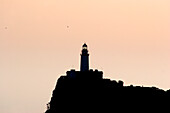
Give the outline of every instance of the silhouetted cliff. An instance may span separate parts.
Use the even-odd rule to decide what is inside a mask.
[[[169,103],[170,97],[170,90],[166,91],[159,89],[155,87],[151,87],[129,86],[125,86],[123,85],[123,81],[118,81],[107,79],[103,79],[103,72],[95,70],[95,71],[91,70],[82,72],[80,71],[70,70],[72,71],[68,71],[66,76],[62,76],[58,79],[57,84],[54,90],[52,95],[51,100],[47,105],[47,109],[46,113],[70,112],[92,112],[103,111],[107,112],[107,110],[112,111],[118,110],[119,112],[123,111],[127,107],[126,111],[133,111],[135,106],[135,109],[139,109],[144,110],[148,108],[153,109],[163,107],[164,103]]]

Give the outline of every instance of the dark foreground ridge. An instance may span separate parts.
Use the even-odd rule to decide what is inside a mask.
[[[98,111],[105,110],[105,112],[107,112],[106,110],[117,110],[121,111],[125,109],[125,107],[129,107],[126,111],[128,110],[131,111],[133,107],[143,110],[145,110],[149,108],[154,110],[161,107],[165,107],[166,108],[165,104],[169,105],[170,97],[170,90],[166,91],[153,87],[129,86],[125,86],[123,85],[123,81],[118,81],[107,79],[103,79],[103,72],[98,70],[80,71],[70,70],[72,71],[67,71],[67,75],[66,76],[62,76],[58,79],[57,84],[53,92],[51,100],[47,105],[47,111],[44,113],[49,113],[68,112],[66,111],[73,112],[81,112],[85,111],[87,112],[92,111],[96,112]]]

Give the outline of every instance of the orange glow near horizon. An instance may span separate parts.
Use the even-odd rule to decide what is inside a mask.
[[[80,55],[82,43],[86,42],[88,46],[90,57],[90,68],[102,70],[104,73],[104,77],[117,80],[123,80],[126,86],[132,84],[142,86],[157,87],[165,90],[170,89],[170,44],[170,0],[110,0],[39,0],[1,0],[0,4],[0,85],[1,92],[0,113],[6,113],[31,113],[44,112],[46,108],[46,104],[50,99],[53,90],[56,84],[56,81],[60,75],[64,75],[66,71],[70,70],[72,68],[79,70]]]

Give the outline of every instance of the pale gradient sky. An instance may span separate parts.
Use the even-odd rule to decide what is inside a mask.
[[[170,89],[170,0],[0,0],[0,94],[0,113],[43,113],[46,109],[46,105],[49,101],[57,80],[59,76],[65,74],[66,71],[72,68],[79,70],[79,63],[81,47],[84,42],[88,44],[90,55],[90,67],[104,71],[104,77],[117,80],[123,80],[126,85],[155,86],[165,90]]]

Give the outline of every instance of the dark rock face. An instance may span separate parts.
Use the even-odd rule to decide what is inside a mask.
[[[132,86],[123,86],[123,81],[119,81],[117,82],[113,80],[107,79],[103,79],[103,73],[100,71],[85,71],[85,72],[70,70],[72,71],[68,71],[66,76],[62,76],[58,79],[57,84],[53,92],[53,94],[51,100],[47,106],[47,110],[46,113],[75,112],[100,112],[105,111],[103,112],[116,111],[123,112],[124,110],[129,111],[127,112],[132,111],[136,109],[140,109],[140,111],[148,109],[151,109],[156,111],[156,108],[165,107],[168,102],[169,102],[170,98],[170,90],[166,91],[159,89],[155,87],[143,87],[137,86],[135,87],[131,85]]]

